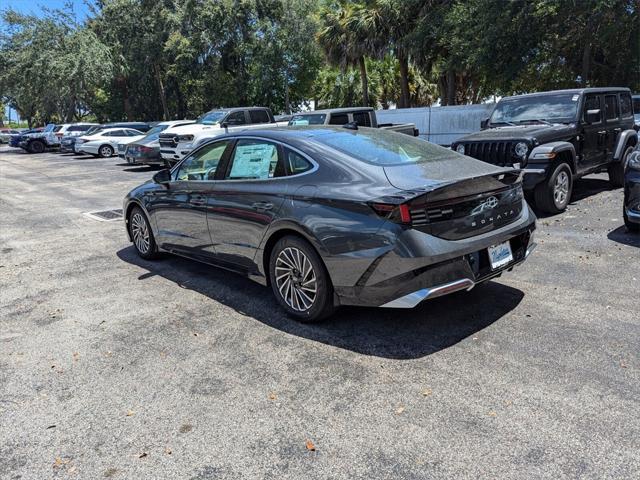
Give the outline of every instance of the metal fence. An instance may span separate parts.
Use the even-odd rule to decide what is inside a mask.
[[[414,123],[419,131],[419,137],[440,145],[448,146],[460,137],[480,130],[480,122],[489,116],[495,104],[483,104],[437,107],[428,107],[387,110],[376,110],[378,123]]]

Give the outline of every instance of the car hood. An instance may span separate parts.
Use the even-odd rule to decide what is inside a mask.
[[[575,133],[576,128],[575,124],[560,124],[546,125],[537,124],[533,125],[523,125],[496,127],[483,130],[463,137],[457,140],[455,144],[467,142],[498,141],[529,140],[537,140],[540,142],[545,142],[554,139],[561,139],[566,136],[569,136]]]
[[[498,167],[451,151],[452,155],[432,161],[391,166],[387,166],[383,168],[389,182],[395,187],[402,190],[423,189],[430,190],[446,184],[450,184],[467,179],[513,171],[513,169]]]
[[[220,130],[220,124],[213,125],[209,125],[199,124],[191,124],[185,125],[169,128],[160,133],[161,136],[174,135],[180,135],[195,134],[203,131],[212,130]]]

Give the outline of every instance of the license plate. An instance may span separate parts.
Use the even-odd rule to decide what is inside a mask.
[[[509,241],[507,241],[502,243],[488,248],[488,252],[492,270],[497,269],[509,263],[513,260],[513,257]]]

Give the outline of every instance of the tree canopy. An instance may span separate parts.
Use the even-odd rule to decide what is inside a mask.
[[[152,120],[194,117],[215,106],[267,105],[277,112],[297,111],[312,99],[321,107],[368,105],[385,108],[429,105],[436,101],[448,105],[478,102],[491,96],[581,86],[627,86],[640,91],[640,0],[363,0],[93,0],[91,15],[82,23],[75,20],[70,9],[50,10],[43,7],[40,15],[24,15],[10,8],[0,12],[0,99],[31,122],[72,121],[91,116],[97,120]]]

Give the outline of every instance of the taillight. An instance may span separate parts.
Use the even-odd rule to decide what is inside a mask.
[[[149,153],[153,151],[154,150],[153,147],[141,146],[140,145],[139,150],[140,152],[145,153]]]
[[[392,204],[381,203],[375,202],[377,203],[370,203],[371,208],[380,216],[384,218],[398,223],[409,224],[412,222],[410,210],[408,204],[402,204],[398,205]]]

